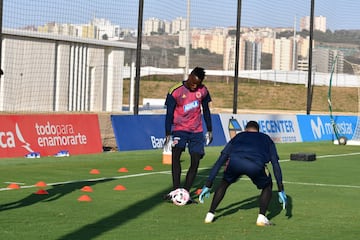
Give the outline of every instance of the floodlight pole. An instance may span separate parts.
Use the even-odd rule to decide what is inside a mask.
[[[233,114],[236,114],[237,112],[237,106],[238,86],[238,79],[239,59],[240,39],[241,13],[241,9],[242,1],[240,0],[238,0],[237,9],[237,15],[236,34],[235,54],[235,63],[234,82],[234,87],[233,106]]]
[[[2,74],[3,76],[3,72],[1,64],[2,60],[2,25],[3,9],[3,0],[0,0],[0,78]]]
[[[315,0],[311,0],[310,19],[310,29],[309,44],[308,63],[308,75],[307,94],[307,107],[306,111],[307,115],[309,115],[311,110],[312,98],[312,59],[313,39],[313,34],[314,14],[314,4]]]
[[[134,108],[134,115],[138,115],[139,109],[139,95],[140,83],[140,79],[141,55],[142,32],[143,12],[143,10],[144,0],[139,0],[138,20],[138,27],[137,40],[136,59],[136,64],[135,83],[135,89]]]
[[[190,4],[191,6],[190,1],[191,0],[187,0],[187,12],[186,29],[186,35],[185,42],[186,40],[185,53],[185,64],[184,75],[184,79],[188,79],[187,78],[189,71],[189,67],[190,49]]]

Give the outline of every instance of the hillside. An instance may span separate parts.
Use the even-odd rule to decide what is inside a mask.
[[[240,79],[238,86],[238,100],[237,106],[238,111],[266,110],[267,111],[288,111],[300,113],[306,113],[307,99],[307,88],[303,85],[277,84],[270,82]],[[233,96],[234,90],[232,81],[228,83],[223,79],[216,79],[208,76],[205,83],[211,93],[212,99],[212,108],[215,111],[221,111],[221,109],[227,109],[232,111],[233,107]],[[331,92],[332,98],[332,105],[334,113],[338,112],[344,114],[357,114],[358,110],[358,88],[337,87],[333,87]],[[168,90],[176,81],[181,81],[180,77],[173,77],[173,79],[165,78],[161,79],[156,77],[149,77],[141,80],[140,85],[140,105],[143,98],[165,98]],[[329,113],[328,98],[328,86],[315,86],[313,90],[313,95],[311,113],[320,112],[325,113]],[[129,104],[129,81],[125,81],[124,86],[124,104]]]

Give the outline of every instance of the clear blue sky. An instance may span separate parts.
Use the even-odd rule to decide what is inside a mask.
[[[3,0],[3,27],[19,27],[29,25],[42,25],[46,23],[54,21],[60,23],[84,24],[89,22],[93,16],[109,19],[113,24],[117,24],[123,27],[137,28],[138,0]],[[301,17],[310,15],[310,5],[311,1],[297,0],[242,0],[242,10],[241,25],[253,27],[259,26],[282,27],[293,27],[295,17],[298,21]],[[237,0],[191,0],[191,27],[212,27],[217,26],[221,27],[236,26]],[[321,15],[327,17],[327,28],[332,30],[343,29],[360,29],[360,1],[354,0],[315,0],[315,16]],[[144,0],[144,19],[151,17],[156,17],[160,19],[171,20],[179,16],[186,17],[187,0]]]

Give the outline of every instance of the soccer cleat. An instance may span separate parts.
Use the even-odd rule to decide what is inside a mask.
[[[175,190],[172,191],[167,194],[163,195],[163,200],[168,201],[172,201]]]
[[[38,152],[32,152],[27,154],[26,153],[25,158],[40,158],[40,153]]]
[[[69,151],[65,150],[62,150],[58,152],[53,156],[58,157],[69,157],[70,156]]]
[[[163,195],[163,200],[167,201],[171,201],[172,200],[172,196],[170,194],[167,194]]]
[[[267,218],[267,217],[261,214],[258,214],[258,217],[256,223],[257,226],[270,226],[274,224],[270,222]]]
[[[206,214],[206,216],[204,222],[207,223],[212,223],[214,219],[215,215],[213,213],[209,212]]]

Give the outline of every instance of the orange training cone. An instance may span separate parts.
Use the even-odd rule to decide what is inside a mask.
[[[128,169],[124,167],[123,167],[119,169],[118,168],[118,172],[128,172]]]
[[[93,200],[87,195],[83,195],[79,197],[78,200],[80,202],[89,202]]]
[[[14,189],[19,189],[20,187],[18,184],[12,183],[8,185],[7,188]]]
[[[97,169],[92,169],[90,172],[90,174],[100,174],[100,171]]]
[[[81,190],[81,191],[86,192],[93,192],[93,189],[89,186],[84,186]]]
[[[113,189],[117,191],[122,191],[126,190],[126,187],[122,185],[118,185]]]
[[[43,189],[39,189],[36,193],[35,191],[35,194],[42,195],[50,194],[45,190]]]
[[[151,171],[153,170],[153,167],[151,166],[146,166],[144,169],[144,170]]]
[[[46,187],[47,185],[44,181],[40,181],[36,183],[35,186],[40,187]]]

